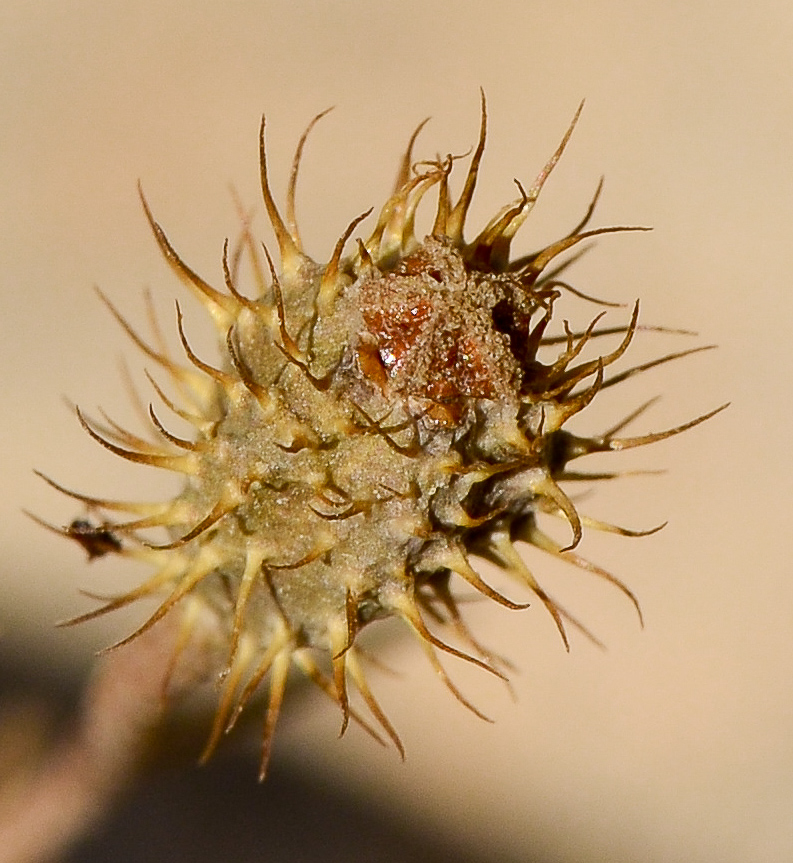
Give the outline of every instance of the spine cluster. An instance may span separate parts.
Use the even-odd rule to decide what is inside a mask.
[[[156,611],[122,646],[177,608],[188,630],[198,607],[216,615],[228,648],[220,702],[206,755],[267,678],[268,691],[261,772],[263,777],[290,667],[295,664],[341,707],[344,730],[351,718],[380,740],[383,733],[403,755],[402,743],[369,687],[357,635],[369,622],[398,616],[415,635],[441,678],[459,701],[481,716],[449,679],[437,653],[448,653],[504,678],[503,665],[467,630],[455,588],[460,581],[509,610],[525,608],[487,584],[473,565],[472,555],[493,561],[530,589],[551,614],[567,647],[567,624],[589,632],[546,593],[517,550],[521,542],[567,561],[615,585],[640,609],[626,585],[575,551],[586,526],[633,536],[633,532],[581,516],[565,489],[567,483],[602,477],[570,469],[570,463],[593,452],[618,451],[670,437],[709,418],[716,410],[670,430],[637,437],[620,436],[642,407],[597,437],[578,437],[566,425],[603,390],[698,347],[613,373],[638,330],[638,302],[625,325],[605,328],[599,314],[581,333],[555,326],[561,297],[588,300],[563,279],[572,257],[559,257],[588,238],[635,227],[588,228],[600,188],[579,224],[560,240],[532,254],[511,258],[510,246],[567,144],[579,113],[554,154],[533,183],[468,242],[463,235],[485,146],[486,112],[483,98],[481,131],[458,198],[452,199],[448,181],[457,157],[412,163],[416,129],[401,164],[396,184],[367,240],[352,240],[367,213],[351,222],[324,265],[305,254],[295,216],[295,185],[308,127],[294,157],[284,216],[270,193],[262,122],[259,159],[263,199],[280,251],[278,267],[245,227],[237,244],[223,246],[223,288],[214,287],[181,260],[141,194],[145,212],[164,258],[204,306],[218,330],[222,360],[215,366],[193,352],[178,304],[177,326],[183,357],[175,360],[156,326],[150,345],[105,298],[113,316],[168,382],[149,378],[162,407],[149,406],[150,437],[76,413],[86,432],[110,452],[133,462],[177,472],[185,481],[172,501],[128,502],[87,496],[48,482],[86,507],[89,515],[58,531],[80,542],[92,556],[117,554],[143,561],[153,573],[140,586],[71,621],[80,623],[152,595],[161,598]],[[413,230],[417,207],[432,189],[436,195],[435,217],[429,235],[418,241]],[[560,545],[539,527],[544,514],[561,517],[569,524],[570,541]],[[163,408],[187,422],[193,433],[183,439],[169,431],[160,414]],[[254,275],[253,292],[239,287],[243,261]],[[610,335],[616,342],[606,353],[592,355],[592,345]],[[353,701],[369,709],[374,727]]]

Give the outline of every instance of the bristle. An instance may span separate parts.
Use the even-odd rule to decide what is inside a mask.
[[[87,506],[112,511],[135,513],[145,516],[158,514],[171,508],[169,503],[152,503],[119,501],[85,495],[66,488],[39,471],[34,471],[35,474],[56,490],[65,495],[83,503]]]
[[[333,677],[337,700],[342,712],[342,721],[339,736],[343,736],[349,724],[350,710],[347,688],[346,672],[348,651],[352,646],[349,636],[349,627],[347,619],[331,621],[329,625],[330,646]]]
[[[612,437],[624,429],[647,411],[651,407],[658,402],[660,397],[656,396],[646,401],[610,427],[603,434],[603,438],[608,439]]]
[[[262,576],[262,567],[268,554],[263,547],[249,546],[246,550],[245,566],[240,580],[235,602],[230,649],[229,665],[233,664],[240,639],[243,632],[245,610],[256,580]]]
[[[158,319],[153,296],[150,289],[146,288],[143,293],[147,320],[158,352],[164,357],[169,358],[169,345]]]
[[[170,505],[160,512],[125,522],[115,522],[105,526],[115,534],[127,534],[140,541],[139,531],[160,527],[168,528],[180,523],[185,517],[189,516],[189,507],[181,502],[175,501]]]
[[[202,451],[206,448],[204,444],[200,442],[189,441],[178,437],[169,432],[163,425],[155,413],[152,405],[150,403],[148,412],[151,420],[159,433],[169,442],[183,449],[193,452],[198,452]]]
[[[552,157],[537,176],[528,194],[516,179],[521,196],[520,200],[500,218],[491,222],[473,245],[481,244],[491,248],[491,266],[499,269],[506,268],[509,263],[509,244],[519,228],[525,221],[539,197],[545,183],[561,157],[571,137],[584,106],[582,100],[563,138]],[[593,199],[583,219],[569,237],[577,236],[590,219],[602,188],[602,178]]]
[[[445,568],[464,579],[471,586],[488,598],[509,609],[518,610],[528,608],[531,603],[516,603],[508,599],[488,585],[474,569],[471,565],[465,552],[459,547],[449,546],[436,556],[432,558],[432,563],[437,564],[439,568]]]
[[[674,360],[701,352],[715,349],[717,345],[705,345],[686,350],[668,354],[664,356],[630,368],[612,376],[604,381],[603,388],[607,388],[645,371]]]
[[[572,417],[579,413],[591,403],[602,387],[604,379],[603,361],[599,358],[595,363],[594,369],[586,368],[586,375],[581,374],[571,382],[566,381],[561,386],[546,392],[544,397],[551,397],[563,392],[568,394],[564,401],[553,412],[553,422],[548,424],[546,428],[550,431],[559,428]],[[592,373],[593,370],[595,375],[591,385],[585,390],[574,394],[569,394],[569,389]]]
[[[222,294],[211,286],[186,264],[180,257],[171,244],[162,228],[155,220],[149,207],[140,184],[138,190],[145,214],[157,242],[165,258],[183,282],[191,288],[196,296],[206,308],[220,330],[224,330],[236,316],[239,310],[238,302],[232,297]]]
[[[218,500],[204,518],[185,534],[177,539],[165,544],[148,543],[151,548],[159,550],[166,550],[180,548],[207,531],[227,515],[235,510],[241,501],[241,497],[238,489],[230,490],[232,486],[228,486],[226,494]]]
[[[269,219],[278,243],[283,271],[291,276],[296,273],[304,258],[296,240],[288,230],[278,210],[270,189],[267,168],[265,137],[265,128],[266,122],[263,114],[261,121],[259,139],[260,171],[261,188]]]
[[[413,163],[413,149],[416,141],[420,133],[424,127],[429,121],[431,117],[427,117],[420,122],[413,132],[410,138],[405,152],[400,163],[393,191],[394,195],[407,184],[410,178],[411,170]]]
[[[331,111],[332,107],[319,113],[313,118],[300,138],[293,160],[286,199],[286,224],[298,251],[303,252],[295,211],[295,204],[297,180],[304,147],[307,139],[316,124]]]
[[[583,533],[581,520],[573,503],[557,483],[547,474],[540,479],[532,483],[532,489],[536,494],[553,502],[563,514],[572,531],[572,540],[564,549],[568,550],[574,548],[580,543]]]
[[[265,723],[262,736],[261,756],[258,779],[261,783],[265,779],[270,758],[273,734],[277,723],[285,691],[290,660],[290,654],[283,649],[275,656],[270,677],[270,691]]]
[[[566,338],[565,348],[559,355],[550,368],[548,373],[549,377],[554,378],[563,375],[569,365],[581,352],[592,337],[597,324],[604,316],[606,312],[600,312],[590,323],[586,330],[579,334],[571,331],[566,319],[563,323]],[[542,343],[547,345],[547,341],[543,339]],[[619,332],[623,332],[622,327]],[[559,392],[564,391],[560,388]]]
[[[145,401],[140,393],[127,363],[122,356],[120,359],[119,366],[130,401],[140,424],[147,429],[147,431],[153,440],[157,440],[157,434],[156,430],[150,428],[147,421],[148,417]]]
[[[392,250],[400,250],[403,256],[412,253],[418,245],[415,235],[415,219],[417,210],[424,197],[435,185],[439,185],[439,207],[443,206],[448,211],[449,204],[444,204],[444,197],[448,197],[448,177],[452,168],[452,156],[448,156],[444,162],[429,163],[431,170],[427,172],[407,197],[400,219],[391,226],[392,242],[388,241],[389,231],[386,231],[386,257],[390,257]]]
[[[462,651],[446,643],[430,632],[423,620],[415,601],[402,592],[392,590],[384,600],[410,627],[420,640],[431,646],[451,655],[477,666],[503,680],[505,679],[504,675],[499,671],[485,662]]]
[[[559,279],[542,279],[541,284],[544,289],[561,289],[568,292],[577,297],[592,303],[610,308],[621,308],[626,307],[624,303],[606,301],[605,299],[599,297],[595,297],[576,288],[567,282]]]
[[[493,721],[466,698],[451,680],[443,666],[438,659],[433,642],[425,638],[419,631],[414,629],[418,637],[419,643],[426,656],[436,673],[447,688],[458,701],[475,715],[484,721],[489,722]]]
[[[672,335],[697,336],[696,332],[689,330],[650,325],[640,325],[637,325],[637,332],[647,332],[660,333]],[[621,335],[625,333],[625,326],[617,326],[593,330],[589,338],[595,339],[617,334]],[[554,345],[566,342],[566,336],[556,336],[549,336],[543,339],[543,345]],[[581,336],[583,332],[572,331],[572,335],[577,338]]]
[[[237,194],[232,188],[232,194],[241,225],[238,242],[235,247],[231,272],[232,281],[236,281],[243,251],[247,250],[250,265],[255,284],[258,290],[257,299],[261,300],[265,297],[268,287],[259,250],[259,244],[254,238],[250,229],[251,215],[245,211]]]
[[[241,306],[255,313],[259,312],[259,307],[255,302],[244,296],[237,290],[235,283],[235,279],[231,271],[228,258],[228,238],[225,239],[223,248],[222,263],[225,284],[228,291],[237,301]]]
[[[563,618],[569,617],[544,590],[539,584],[528,567],[518,553],[508,536],[501,534],[489,536],[488,555],[511,574],[528,585],[539,598],[552,618],[562,639],[566,651],[570,652],[570,643],[564,625]]]
[[[234,660],[226,671],[221,695],[207,743],[199,759],[199,763],[205,764],[215,751],[223,734],[226,730],[231,712],[236,704],[237,691],[241,681],[248,669],[256,654],[255,644],[252,637],[246,637],[242,641],[235,653]]]
[[[139,349],[165,369],[173,379],[188,388],[206,395],[207,389],[206,379],[189,369],[175,363],[164,353],[159,352],[150,347],[135,331],[99,288],[95,288],[97,294],[123,329]]]
[[[230,732],[236,723],[245,706],[280,656],[286,658],[286,668],[282,669],[284,677],[288,669],[292,648],[288,633],[283,625],[276,630],[266,650],[259,655],[257,665],[246,683],[228,720],[224,730],[225,734]],[[273,680],[271,676],[271,690],[273,686]],[[277,684],[274,689],[278,689]]]
[[[515,181],[521,196],[516,203],[507,207],[491,221],[468,247],[467,254],[472,265],[480,269],[500,272],[505,269],[509,261],[510,244],[518,229],[524,221],[533,202],[529,197],[519,181]]]
[[[150,578],[136,588],[120,596],[113,598],[101,607],[58,623],[57,627],[70,627],[91,620],[128,605],[140,599],[158,594],[165,587],[170,584],[184,572],[184,562],[173,558]]]
[[[200,360],[190,347],[185,334],[183,324],[183,316],[180,305],[177,300],[175,304],[177,320],[177,327],[181,343],[187,357],[193,365],[209,377],[228,390],[232,390],[238,381],[235,377]]]
[[[667,526],[668,522],[666,521],[651,528],[639,530],[627,528],[587,516],[581,514],[581,520],[584,527],[628,537],[643,537],[650,536],[658,532]]]
[[[142,437],[123,427],[112,419],[103,409],[99,407],[99,412],[105,423],[101,423],[94,419],[90,420],[92,427],[108,439],[127,447],[136,449],[142,452],[163,453],[162,437],[156,443]]]
[[[452,572],[458,575],[478,591],[488,598],[507,608],[514,610],[521,610],[529,607],[531,603],[516,603],[510,600],[488,585],[470,565],[466,566],[459,564],[456,567],[452,568]]]
[[[196,464],[193,454],[181,456],[162,453],[142,452],[128,450],[116,445],[100,436],[88,423],[78,408],[76,408],[77,417],[86,432],[95,440],[107,449],[123,458],[135,462],[187,474],[195,473]]]
[[[484,153],[487,130],[487,108],[484,90],[480,90],[481,104],[481,115],[479,139],[470,163],[463,189],[447,220],[447,235],[457,247],[464,245],[464,232],[465,222],[469,208],[472,202],[480,165]]]
[[[730,406],[728,402],[690,421],[663,431],[630,438],[616,438],[609,436],[598,438],[575,438],[576,446],[571,452],[571,458],[583,456],[594,452],[619,451],[646,445],[670,438],[701,424]]]
[[[214,551],[205,547],[181,576],[177,585],[151,616],[140,626],[126,637],[103,649],[100,653],[105,653],[118,649],[131,642],[147,631],[159,621],[185,597],[204,579],[212,573],[218,562],[217,556]],[[112,603],[92,614],[86,615],[68,622],[70,624],[83,621],[111,610]],[[128,594],[121,604],[126,605],[131,601]],[[146,595],[154,591],[149,589]]]
[[[361,270],[365,273],[371,273],[374,269],[374,262],[365,245],[361,239],[357,239],[357,255],[358,269]],[[363,273],[359,273],[361,276]]]
[[[392,268],[402,255],[411,251],[415,242],[412,232],[412,218],[416,208],[429,189],[440,181],[444,171],[437,166],[426,173],[420,174],[413,178],[392,196],[381,209],[376,227],[364,244],[380,268]]]
[[[435,219],[431,231],[431,235],[437,237],[443,237],[448,236],[449,226],[448,224],[451,211],[451,203],[448,179],[452,165],[452,155],[447,155],[447,162],[449,166],[449,170],[444,170],[438,184],[438,196]]]
[[[324,674],[320,670],[314,661],[305,649],[298,649],[292,655],[292,659],[309,678],[313,682],[335,703],[339,705],[339,697],[334,683]],[[373,739],[381,745],[386,746],[385,741],[369,723],[364,720],[356,710],[348,706],[349,717]]]
[[[631,590],[621,581],[605,570],[573,552],[568,548],[563,548],[539,529],[536,524],[532,524],[532,530],[526,535],[526,540],[536,547],[560,558],[603,579],[616,587],[621,592],[630,599],[637,613],[640,625],[644,625],[643,615],[638,600]],[[657,528],[649,533],[654,532],[661,528]]]
[[[279,331],[281,342],[280,347],[288,359],[305,371],[306,367],[306,359],[299,347],[288,332],[284,300],[280,280],[274,276],[272,286],[275,298],[275,304],[278,317]],[[272,270],[273,263],[265,247],[265,253]]]
[[[358,660],[357,651],[353,649],[347,653],[347,667],[354,683],[371,713],[379,723],[393,743],[403,761],[405,760],[405,749],[399,736],[370,690],[365,676]]]
[[[234,329],[230,328],[226,337],[226,346],[230,360],[242,383],[258,402],[265,416],[270,416],[275,408],[275,400],[265,387],[261,386],[256,380],[251,371],[245,364],[234,341]]]
[[[562,383],[572,386],[601,369],[612,364],[622,356],[628,348],[635,334],[638,320],[639,308],[639,300],[635,304],[630,322],[627,326],[623,340],[617,348],[609,354],[603,355],[594,360],[566,370],[562,378]],[[585,343],[591,336],[591,330],[581,341]]]
[[[595,191],[584,215],[572,230],[568,232],[568,236],[573,236],[582,232],[590,221],[594,213],[602,192],[605,180],[605,176],[601,176]]]
[[[164,392],[148,371],[144,370],[145,374],[158,396],[168,409],[185,421],[197,429],[200,434],[206,436],[214,425],[213,421],[199,414],[188,411],[174,403]]]
[[[521,269],[524,283],[531,284],[552,260],[578,243],[589,238],[611,233],[617,233],[647,231],[651,228],[640,226],[612,226],[589,230],[563,239],[547,247],[539,253],[530,257]]]
[[[163,349],[158,351],[148,345],[137,333],[99,288],[95,288],[97,294],[124,331],[141,351],[165,369],[179,388],[182,396],[198,410],[211,398],[211,388],[206,378],[191,369],[174,362]],[[158,338],[160,333],[155,333]]]
[[[432,591],[432,597],[440,603],[447,614],[449,624],[464,643],[468,644],[473,650],[477,654],[492,666],[502,668],[508,671],[514,670],[515,666],[502,656],[495,655],[492,651],[484,647],[473,635],[462,616],[458,603],[451,591],[449,577],[436,577],[431,579],[427,586]],[[514,695],[513,687],[509,680],[505,677],[503,681],[510,693]],[[425,594],[421,594],[422,599]]]
[[[338,241],[335,247],[331,258],[323,270],[317,297],[317,309],[319,314],[328,313],[332,307],[332,302],[340,292],[339,275],[339,268],[344,248],[357,226],[372,213],[372,207],[352,221]]]

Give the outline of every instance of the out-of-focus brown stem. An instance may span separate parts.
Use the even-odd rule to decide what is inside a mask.
[[[75,732],[44,758],[37,772],[5,802],[0,813],[0,863],[44,863],[56,858],[107,812],[116,798],[134,776],[146,752],[148,740],[162,720],[167,705],[207,678],[214,666],[213,646],[216,642],[212,620],[191,621],[189,634],[184,631],[184,619],[179,609],[132,642],[102,657],[90,681]]]

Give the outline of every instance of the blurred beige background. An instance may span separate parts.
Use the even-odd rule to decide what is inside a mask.
[[[134,577],[109,562],[86,567],[82,554],[25,519],[22,506],[63,524],[75,509],[32,475],[33,466],[87,493],[127,496],[164,479],[116,461],[85,438],[61,397],[126,420],[131,416],[116,362],[122,351],[136,370],[141,364],[90,289],[98,283],[133,320],[143,321],[142,287],[154,287],[170,331],[173,296],[186,296],[158,256],[136,197],[137,178],[174,243],[196,269],[219,282],[222,241],[238,227],[228,185],[258,206],[257,126],[266,110],[273,183],[282,196],[293,146],[310,117],[330,104],[338,107],[316,130],[306,154],[298,205],[307,248],[322,259],[353,216],[384,199],[409,131],[430,113],[419,154],[463,152],[476,140],[480,84],[489,98],[490,137],[472,223],[479,224],[513,195],[512,177],[530,182],[557,144],[582,96],[588,103],[571,144],[516,246],[526,252],[577,221],[602,172],[607,182],[595,224],[651,223],[654,233],[605,238],[574,270],[577,286],[625,303],[641,296],[644,321],[694,329],[720,349],[662,369],[598,399],[578,427],[595,432],[657,392],[665,397],[640,423],[642,431],[674,425],[730,399],[731,410],[681,438],[608,462],[669,470],[662,476],[631,478],[595,491],[584,504],[590,514],[642,528],[670,519],[667,529],[643,541],[587,535],[581,550],[624,578],[640,597],[648,625],[641,632],[623,596],[578,572],[535,561],[545,585],[609,644],[605,653],[574,634],[568,656],[538,603],[523,613],[482,605],[472,611],[481,638],[517,663],[515,703],[486,676],[447,662],[455,681],[497,721],[486,726],[455,703],[402,634],[389,647],[389,659],[405,676],[375,680],[376,690],[409,749],[405,766],[355,732],[336,742],[337,717],[318,697],[309,710],[288,711],[276,740],[277,756],[328,783],[347,782],[403,818],[512,860],[534,852],[554,861],[780,863],[793,859],[793,594],[789,542],[793,279],[793,6],[773,0],[710,2],[414,2],[75,2],[5,0],[0,9],[0,255],[3,478],[0,624],[5,649],[68,673],[129,625],[120,616],[67,632],[51,623],[87,607],[76,591]],[[647,333],[634,358],[694,344]],[[188,327],[199,330],[201,313],[188,303]],[[581,324],[592,309],[570,303]]]

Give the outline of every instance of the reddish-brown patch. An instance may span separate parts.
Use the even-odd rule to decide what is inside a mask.
[[[418,296],[402,298],[388,306],[372,306],[364,308],[363,315],[369,332],[375,337],[378,351],[382,365],[390,379],[398,379],[403,368],[408,365],[417,352],[423,350],[428,336],[427,330],[433,316],[433,308],[427,299]]]
[[[383,390],[387,384],[392,390],[446,404],[469,398],[495,399],[502,396],[514,372],[515,362],[508,349],[508,338],[496,330],[486,307],[460,301],[465,298],[465,291],[456,293],[441,286],[435,287],[428,284],[425,290],[416,290],[416,279],[400,274],[364,287],[362,294],[362,313],[367,332],[367,347],[359,347],[359,365],[364,375]]]

